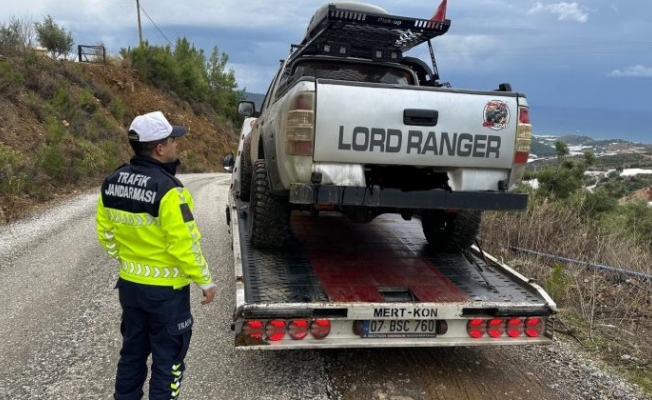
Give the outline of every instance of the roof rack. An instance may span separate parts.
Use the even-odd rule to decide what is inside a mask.
[[[403,53],[435,37],[445,34],[450,26],[450,20],[435,21],[398,16],[341,8],[334,4],[329,4],[321,20],[313,22],[301,44],[292,46],[295,50],[289,57],[293,59],[305,54],[326,54],[334,56],[367,58],[372,59],[388,59],[399,60],[403,58]]]

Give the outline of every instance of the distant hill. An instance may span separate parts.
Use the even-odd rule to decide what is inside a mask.
[[[556,156],[556,151],[554,147],[547,143],[539,140],[535,137],[533,137],[530,153],[535,155],[539,157],[547,157]]]
[[[264,100],[265,94],[245,92],[245,97],[247,101],[251,101],[255,103],[256,107],[256,110],[260,110],[262,106],[262,104]]]

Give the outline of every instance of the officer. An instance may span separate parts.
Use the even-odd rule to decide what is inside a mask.
[[[200,247],[200,235],[193,217],[193,199],[189,192],[175,176],[178,164],[176,139],[186,133],[186,128],[171,125],[160,110],[135,117],[128,132],[129,142],[135,153],[129,164],[124,165],[109,175],[102,185],[96,216],[98,239],[109,255],[120,262],[119,278],[117,284],[122,312],[121,328],[123,343],[117,368],[114,398],[119,400],[141,399],[147,374],[147,357],[152,353],[152,363],[149,390],[150,399],[175,399],[179,394],[184,371],[184,359],[190,342],[193,320],[190,310],[190,283],[195,282],[202,290],[204,297],[201,303],[205,305],[212,301],[217,290]]]

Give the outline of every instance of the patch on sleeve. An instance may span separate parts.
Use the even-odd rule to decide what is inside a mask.
[[[190,209],[189,205],[186,203],[184,203],[180,205],[180,207],[184,222],[188,223],[186,222],[194,221],[194,217],[191,210]]]

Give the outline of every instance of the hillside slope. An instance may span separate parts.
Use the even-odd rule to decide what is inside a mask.
[[[173,93],[142,83],[134,70],[118,65],[84,64],[53,60],[29,55],[0,61],[0,223],[11,221],[26,215],[37,206],[70,192],[98,185],[106,174],[131,158],[131,150],[127,141],[126,130],[132,119],[139,114],[156,110],[163,111],[172,124],[185,125],[188,129],[188,135],[181,139],[179,147],[182,164],[179,172],[220,172],[222,156],[237,147],[237,132],[232,123],[217,115],[209,106],[201,104],[190,105]]]

